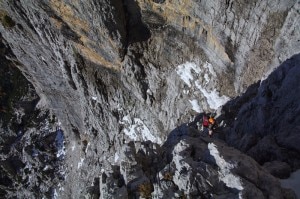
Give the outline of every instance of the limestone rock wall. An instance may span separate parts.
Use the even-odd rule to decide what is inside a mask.
[[[0,33],[15,56],[16,65],[33,85],[40,98],[40,104],[52,110],[59,120],[66,135],[66,163],[69,167],[66,174],[67,178],[62,197],[84,196],[93,188],[92,183],[98,182],[101,169],[120,146],[129,140],[141,141],[150,140],[161,144],[171,129],[182,122],[186,122],[192,113],[206,111],[213,111],[228,100],[243,91],[254,82],[262,78],[267,72],[292,55],[299,52],[299,0],[280,1],[249,2],[243,1],[194,1],[190,0],[180,1],[136,1],[132,0],[116,1],[101,0],[83,1],[76,0],[8,1],[0,1]]]

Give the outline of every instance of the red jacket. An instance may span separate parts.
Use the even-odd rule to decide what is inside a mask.
[[[206,129],[209,125],[209,120],[207,116],[203,116],[203,120],[202,123],[203,127],[206,127]]]

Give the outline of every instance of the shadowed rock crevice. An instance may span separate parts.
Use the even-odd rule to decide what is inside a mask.
[[[148,28],[143,22],[142,19],[141,10],[136,1],[132,0],[124,0],[123,2],[125,10],[126,22],[127,43],[127,47],[131,44],[148,40],[151,36],[150,30]]]
[[[299,111],[298,102],[298,95],[299,91],[298,80],[300,76],[299,66],[300,60],[300,54],[292,57],[272,72],[268,78],[262,82],[253,85],[248,88],[245,94],[227,103],[223,108],[224,114],[220,116],[220,120],[224,120],[227,126],[223,128],[224,135],[220,135],[231,145],[241,150],[255,159],[262,165],[269,162],[276,161],[287,163],[293,170],[300,169],[299,144],[295,144],[300,142],[297,129]]]

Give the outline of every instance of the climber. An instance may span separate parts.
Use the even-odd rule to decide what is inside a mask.
[[[208,120],[209,125],[208,129],[209,129],[208,133],[210,138],[211,136],[212,138],[213,129],[215,128],[216,122],[212,114],[211,114]]]
[[[208,128],[209,126],[209,120],[208,115],[204,114],[203,115],[202,121],[202,125],[204,128]]]
[[[208,134],[211,138],[212,136],[213,130],[216,124],[215,120],[212,114],[208,115],[207,114],[203,114],[202,123],[202,129],[204,133],[204,131],[207,132],[208,130]]]

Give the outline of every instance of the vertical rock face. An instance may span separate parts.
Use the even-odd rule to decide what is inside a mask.
[[[102,186],[103,175],[100,171],[109,167],[113,155],[127,140],[142,141],[149,140],[161,144],[169,131],[179,123],[186,121],[192,109],[197,112],[214,110],[258,80],[289,57],[299,52],[299,4],[297,0],[253,2],[231,0],[223,2],[186,0],[182,1],[162,1],[106,0],[85,2],[77,0],[7,1],[0,1],[1,34],[15,56],[15,63],[25,76],[32,84],[40,98],[40,103],[52,110],[61,123],[67,141],[65,162],[68,166],[61,196],[66,198],[97,195],[97,185]]]

